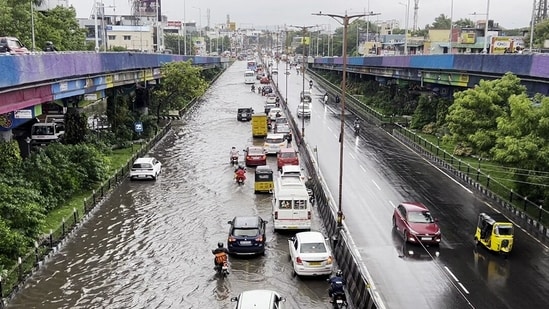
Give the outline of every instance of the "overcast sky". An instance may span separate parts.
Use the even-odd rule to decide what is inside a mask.
[[[409,29],[413,26],[414,4],[417,0],[273,0],[262,1],[240,0],[161,0],[162,14],[168,16],[168,20],[195,21],[204,27],[208,25],[208,8],[211,26],[226,22],[228,14],[231,21],[236,22],[238,28],[267,28],[273,30],[283,28],[285,24],[302,26],[315,25],[331,25],[331,29],[342,26],[330,17],[314,16],[310,14],[318,12],[341,15],[350,15],[368,12],[380,13],[380,16],[372,16],[369,20],[399,20],[401,28],[405,28],[406,4],[410,2],[409,15]],[[454,6],[453,13],[453,19],[468,18],[474,20],[485,19],[487,8],[487,1],[490,1],[489,17],[501,26],[510,29],[524,27],[528,27],[531,19],[533,0],[419,0],[418,21],[418,27],[422,28],[427,24],[431,24],[438,15],[444,14],[450,17],[451,13],[452,1]],[[106,8],[106,14],[130,14],[130,0],[98,0],[103,2]],[[93,0],[68,0],[76,9],[78,17],[90,17],[92,12]]]

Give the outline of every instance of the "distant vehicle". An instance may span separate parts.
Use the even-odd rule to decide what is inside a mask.
[[[510,253],[513,247],[514,239],[514,226],[504,215],[497,213],[480,213],[478,219],[477,225],[474,238],[477,245],[483,245],[489,250],[500,253],[506,256]]]
[[[286,123],[282,123],[276,124],[276,121],[275,124],[274,133],[279,134],[283,134],[285,139],[289,139],[291,133],[291,129],[289,125]]]
[[[250,146],[244,151],[246,152],[245,157],[245,165],[248,166],[255,166],[266,165],[267,159],[265,152],[263,148],[264,147],[256,146]]]
[[[272,68],[271,70],[271,74],[276,75],[274,74],[278,74],[278,68]]]
[[[273,93],[273,90],[271,86],[270,85],[266,85],[262,87],[262,91],[266,94],[271,93]]]
[[[0,37],[0,53],[8,54],[13,55],[17,55],[30,54],[29,50],[16,38],[14,37]]]
[[[287,145],[287,141],[284,136],[283,134],[274,134],[272,133],[267,135],[265,139],[264,148],[266,154],[277,154],[280,150],[281,148],[285,148]]]
[[[162,164],[158,160],[153,157],[143,157],[135,160],[130,170],[129,176],[130,180],[144,178],[142,179],[150,178],[155,181],[161,173],[162,169]]]
[[[257,69],[257,62],[254,60],[248,60],[247,63],[247,70],[250,70],[255,72]]]
[[[271,93],[270,93],[266,95],[266,103],[275,103],[276,105],[277,99],[276,101],[277,97],[275,94]]]
[[[61,141],[65,133],[64,118],[63,113],[58,115],[47,115],[44,123],[36,123],[32,125],[31,130],[31,141],[33,145],[43,146],[53,142]]]
[[[290,256],[292,261],[294,273],[299,276],[327,276],[331,275],[333,268],[333,259],[331,251],[322,233],[313,231],[295,233],[295,237],[291,237],[288,241],[289,245]]]
[[[237,216],[227,223],[230,224],[229,233],[227,243],[227,247],[230,254],[239,255],[255,255],[259,254],[263,255],[265,253],[266,235],[266,225],[267,221],[263,220],[260,216]]]
[[[274,107],[270,109],[268,113],[268,117],[273,121],[276,121],[277,115],[278,114],[281,118],[283,113],[281,108],[277,107]]]
[[[312,111],[311,110],[311,105],[308,103],[300,103],[297,108],[297,117],[299,117],[310,118],[311,116]]]
[[[246,70],[244,74],[244,83],[247,84],[254,84],[255,82],[255,72],[251,70]]]
[[[283,297],[280,294],[274,291],[268,290],[250,290],[242,292],[238,297],[231,298],[231,302],[237,302],[235,309],[284,309],[283,303],[287,300]]]
[[[294,165],[299,166],[299,161],[298,152],[293,148],[284,148],[280,150],[280,151],[277,155],[277,166],[279,170],[282,170],[283,166],[290,165]]]
[[[237,120],[240,121],[250,121],[254,112],[252,108],[238,108],[237,113]]]
[[[255,137],[263,137],[267,136],[268,132],[268,118],[266,114],[254,114],[251,116],[252,136]]]
[[[392,220],[394,228],[399,231],[406,242],[432,244],[438,245],[441,241],[441,231],[437,219],[433,218],[428,208],[420,202],[403,202],[394,209]]]
[[[263,84],[269,84],[270,82],[269,78],[267,76],[263,76],[260,80],[260,83]]]

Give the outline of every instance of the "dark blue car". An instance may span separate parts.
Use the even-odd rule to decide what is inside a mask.
[[[258,216],[238,216],[229,221],[230,227],[227,244],[228,249],[230,254],[237,255],[263,255],[265,251],[265,241],[266,243],[265,227],[267,222]]]

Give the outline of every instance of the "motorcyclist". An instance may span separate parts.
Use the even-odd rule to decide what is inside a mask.
[[[309,84],[310,90],[313,86],[313,80],[311,80],[310,79]]]
[[[234,157],[238,158],[239,156],[239,152],[236,148],[236,147],[233,146],[230,151],[230,155],[231,163]]]
[[[328,103],[328,99],[329,99],[328,93],[325,93],[324,98],[324,103]]]
[[[235,170],[235,179],[239,179],[240,178],[244,180],[246,179],[246,169],[242,165],[238,165],[238,166]]]
[[[255,92],[255,85],[252,85],[251,87],[251,91],[254,92]]]
[[[53,42],[49,41],[48,41],[44,43],[46,44],[45,45],[43,49],[44,52],[53,52],[57,51],[57,49],[54,45]]]
[[[333,300],[333,296],[337,294],[341,294],[344,300],[346,301],[345,292],[344,293],[345,280],[343,277],[342,271],[338,270],[335,275],[335,276],[331,277],[328,281],[330,285],[329,292],[329,296],[331,299],[331,303]]]
[[[218,242],[217,246],[218,247],[211,252],[215,255],[214,262],[215,267],[219,267],[223,265],[224,263],[228,261],[228,257],[229,251],[225,248],[222,242]]]
[[[357,117],[356,117],[353,124],[354,129],[357,130],[360,126],[360,119]]]

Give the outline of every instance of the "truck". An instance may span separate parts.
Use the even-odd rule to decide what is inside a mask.
[[[45,122],[40,122],[32,125],[31,130],[31,141],[33,145],[42,146],[46,145],[52,142],[57,142],[61,140],[65,132],[64,119],[64,115],[49,115],[45,117]]]
[[[253,137],[266,137],[268,133],[267,119],[267,115],[265,114],[253,114],[251,118],[252,134]]]

